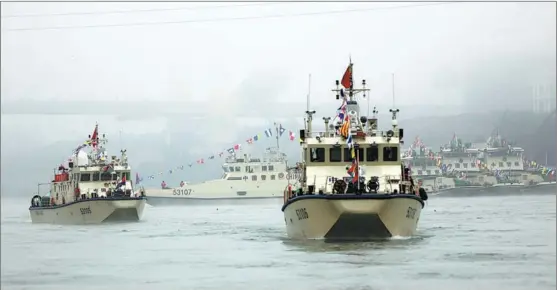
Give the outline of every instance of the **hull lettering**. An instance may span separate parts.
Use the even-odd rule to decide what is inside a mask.
[[[406,215],[406,218],[411,219],[415,219],[415,217],[416,209],[412,208],[413,207],[408,207]]]
[[[91,207],[86,207],[88,208],[80,208],[80,211],[82,215],[92,214],[92,212],[90,208]]]
[[[35,215],[39,216],[43,216],[44,214],[45,213],[41,210],[42,211],[35,211]]]
[[[308,219],[309,217],[308,213],[307,212],[306,208],[300,208],[302,209],[297,209],[295,210],[298,218],[298,220]]]
[[[173,189],[173,195],[178,195],[176,196],[183,195],[191,195],[192,190],[190,189]]]

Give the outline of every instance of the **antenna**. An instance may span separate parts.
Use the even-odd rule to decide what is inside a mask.
[[[395,77],[393,72],[392,74],[392,94],[393,108],[395,108]]]
[[[279,143],[279,128],[277,123],[276,122],[274,123],[276,131],[276,136],[277,150],[281,149],[280,148]]]
[[[311,110],[310,109],[310,101],[311,85],[311,74],[309,74],[308,79],[308,85],[307,102],[307,111]]]

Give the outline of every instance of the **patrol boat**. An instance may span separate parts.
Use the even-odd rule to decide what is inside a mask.
[[[404,130],[398,127],[396,116],[399,109],[391,109],[392,117],[392,128],[384,132],[377,130],[378,121],[376,115],[370,118],[361,115],[355,95],[368,92],[362,79],[362,89],[353,89],[352,68],[354,64],[350,63],[340,83],[347,91],[347,98],[336,80],[336,98],[342,97],[342,103],[332,124],[329,124],[330,117],[323,118],[325,123],[325,132],[312,132],[312,115],[316,112],[307,110],[306,127],[300,131],[303,162],[299,170],[301,177],[297,182],[288,185],[284,191],[284,204],[282,208],[288,236],[294,239],[354,240],[414,235],[427,194],[423,188],[414,187],[408,168],[404,167],[399,154]]]
[[[125,150],[121,150],[121,157],[111,156],[110,160],[104,145],[108,142],[104,133],[100,139],[98,132],[98,125],[96,125],[92,136],[76,149],[68,161],[67,166],[61,165],[55,170],[52,182],[39,184],[37,194],[32,197],[29,209],[32,223],[73,224],[97,224],[101,223],[137,221],[141,219],[146,202],[143,188],[135,191],[132,185],[130,175],[131,170]],[[44,196],[40,196],[41,185],[50,185],[50,192]],[[91,148],[90,152],[84,152],[87,147]]]
[[[179,187],[169,188],[161,184],[161,189],[148,189],[148,203],[153,206],[162,205],[171,205],[209,203],[228,203],[238,201],[242,202],[258,200],[275,200],[280,203],[282,196],[281,191],[288,184],[287,177],[287,155],[280,151],[278,136],[279,130],[277,126],[277,146],[266,149],[262,157],[253,156],[249,154],[243,154],[241,149],[230,151],[222,166],[223,174],[220,179],[211,180],[195,184],[187,184],[182,182]]]

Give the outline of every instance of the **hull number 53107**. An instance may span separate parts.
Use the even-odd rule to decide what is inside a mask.
[[[308,219],[309,217],[309,216],[307,212],[306,208],[295,209],[298,219],[299,220]]]
[[[190,189],[173,189],[173,195],[191,195],[192,190]]]

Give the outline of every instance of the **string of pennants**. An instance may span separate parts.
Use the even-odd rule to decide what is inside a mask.
[[[180,165],[173,168],[165,171],[161,171],[156,174],[146,175],[147,179],[154,179],[158,176],[162,176],[166,171],[168,174],[172,174],[179,170],[184,170],[186,166],[190,168],[195,164],[199,165],[203,165],[209,160],[213,160],[217,158],[222,158],[225,152],[232,154],[238,151],[242,148],[242,143],[237,143],[228,148],[217,153],[213,154],[206,158],[201,158],[195,161],[196,162],[191,162],[186,165]],[[264,131],[263,134],[256,134],[249,138],[244,141],[249,145],[252,145],[261,140],[263,135],[267,138],[277,137],[272,135],[278,133],[278,138],[282,137],[287,130],[280,124],[275,124],[276,130],[272,130],[272,128],[269,128]],[[288,137],[290,141],[295,141],[295,136],[294,132],[289,130],[288,133]],[[142,182],[143,178],[139,177],[139,174],[136,174],[136,183]]]

